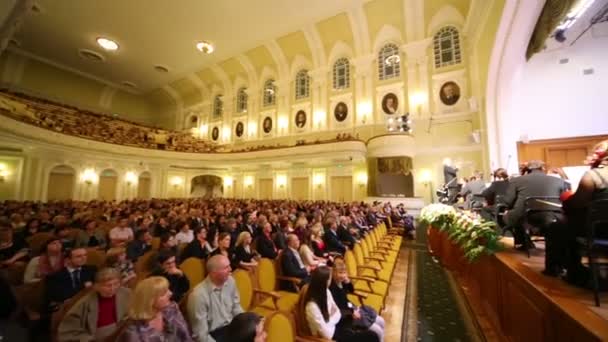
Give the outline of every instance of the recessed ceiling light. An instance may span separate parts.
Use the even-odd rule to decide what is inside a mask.
[[[161,65],[155,65],[154,68],[157,71],[163,73],[168,73],[169,71],[168,67]]]
[[[118,49],[119,45],[114,41],[106,38],[101,37],[96,40],[99,45],[106,50],[114,51]]]
[[[94,51],[86,49],[81,49],[80,51],[79,49],[79,54],[81,57],[89,60],[98,62],[105,61],[105,58],[100,54]]]
[[[207,54],[211,54],[214,50],[214,46],[209,42],[203,41],[196,44],[196,48],[200,51]]]

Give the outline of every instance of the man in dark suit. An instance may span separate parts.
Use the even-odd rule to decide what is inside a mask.
[[[133,262],[136,262],[138,258],[148,252],[153,247],[151,245],[152,237],[148,230],[144,229],[136,231],[134,239],[127,244],[126,252],[127,258]]]
[[[348,217],[344,216],[340,216],[340,223],[337,229],[337,234],[340,241],[347,245],[352,249],[356,242],[355,236],[353,235],[356,231],[351,231],[348,221]]]
[[[525,214],[525,202],[528,197],[559,197],[562,192],[566,189],[566,183],[560,178],[552,177],[547,175],[543,172],[544,165],[542,161],[529,161],[528,166],[530,172],[526,175],[515,178],[511,180],[505,197],[505,203],[509,209],[504,216],[505,223],[514,230],[515,246],[527,243],[530,248],[534,247],[531,241],[524,241],[523,221]],[[548,221],[546,215],[554,215],[552,214],[539,213],[536,217],[530,218],[535,221],[542,222]]]
[[[443,160],[444,168],[443,166],[444,180],[444,186],[446,186],[448,190],[448,204],[451,204],[455,202],[456,197],[458,193],[459,185],[457,181],[457,176],[458,168],[452,167],[452,161],[450,158],[446,158]]]
[[[495,220],[496,210],[496,204],[504,204],[504,198],[506,194],[509,184],[508,175],[507,171],[503,168],[498,168],[494,173],[494,180],[489,187],[482,192],[482,196],[486,199],[487,206],[483,208],[480,212],[481,216],[487,220]],[[503,222],[497,222],[499,226],[503,224]]]
[[[274,259],[278,256],[278,250],[273,241],[270,234],[272,230],[270,223],[266,222],[263,227],[262,233],[258,235],[255,241],[256,245],[256,249],[260,256],[265,258]]]
[[[335,252],[339,253],[343,255],[346,251],[346,246],[339,240],[337,229],[337,225],[335,221],[330,223],[328,229],[326,229],[324,236],[323,234],[323,239],[326,245],[326,250],[329,252]]]
[[[50,275],[46,279],[46,297],[49,308],[53,311],[57,306],[75,295],[84,288],[90,287],[93,283],[96,271],[95,266],[86,265],[87,257],[87,250],[83,248],[76,248],[66,252],[65,267],[59,271]]]
[[[300,286],[309,282],[310,280],[310,275],[311,267],[304,264],[298,251],[300,244],[299,238],[294,234],[289,234],[287,237],[288,248],[283,251],[281,262],[281,267],[283,276],[292,277],[302,279]],[[287,290],[297,292],[295,288],[291,282],[284,282],[283,287]]]

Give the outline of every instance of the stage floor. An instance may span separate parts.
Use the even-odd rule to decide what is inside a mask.
[[[496,257],[507,264],[524,278],[563,308],[567,312],[575,317],[586,313],[580,312],[581,306],[596,314],[605,320],[605,324],[608,326],[608,292],[600,292],[600,307],[596,307],[593,298],[593,291],[573,286],[561,279],[553,277],[546,276],[541,273],[544,268],[545,248],[544,242],[535,242],[536,248],[532,250],[530,258],[524,252],[513,249],[513,238],[508,237],[504,237],[501,241],[508,247],[504,250],[496,254]]]

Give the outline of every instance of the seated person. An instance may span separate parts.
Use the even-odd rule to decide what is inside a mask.
[[[482,193],[486,188],[485,182],[484,182],[482,177],[482,173],[476,170],[473,176],[470,181],[465,184],[459,193],[459,195],[465,198],[465,209],[472,209],[472,204],[473,196],[482,194]]]
[[[169,282],[169,288],[172,293],[172,300],[176,302],[180,301],[182,297],[186,294],[190,287],[189,281],[181,269],[179,269],[176,263],[176,255],[171,251],[166,250],[158,252],[157,261],[158,263],[153,275],[165,277]]]
[[[133,240],[134,236],[133,230],[128,226],[128,218],[123,217],[118,220],[118,226],[111,229],[109,233],[110,243],[111,241],[111,246],[115,247],[120,246],[125,246],[129,241]]]
[[[128,286],[128,284],[136,279],[136,275],[133,263],[127,258],[126,251],[125,247],[115,247],[108,250],[106,254],[106,264],[108,267],[112,267],[116,269],[120,272],[121,276],[121,284],[124,286]]]
[[[188,258],[193,257],[201,259],[205,259],[213,250],[210,244],[207,240],[207,228],[203,226],[198,226],[193,229],[194,238],[184,249],[181,255],[180,260],[185,260]]]
[[[145,254],[147,252],[151,250],[152,246],[152,237],[147,230],[138,230],[135,235],[135,240],[129,241],[126,247],[127,258],[133,262],[136,262],[138,258]],[[118,244],[117,247],[121,247]]]
[[[563,207],[566,217],[567,223],[552,231],[547,236],[547,252],[559,259],[567,271],[567,281],[578,286],[589,286],[590,272],[581,264],[580,244],[576,241],[577,236],[587,238],[587,209],[594,200],[608,199],[608,139],[596,145],[593,149],[594,153],[586,159],[591,168],[582,177],[576,192],[571,196],[564,200]],[[608,238],[608,234],[602,230],[598,230],[599,236],[604,239]],[[550,245],[554,252],[550,251]]]
[[[352,324],[357,328],[362,329],[369,329],[378,335],[379,341],[383,341],[384,337],[384,333],[385,321],[374,309],[368,306],[364,305],[358,308],[352,303],[348,299],[347,295],[354,293],[354,287],[349,279],[345,262],[342,258],[336,258],[333,267],[332,281],[329,288],[335,302],[341,311],[342,315],[351,315],[353,320]]]
[[[93,291],[78,300],[65,315],[58,328],[58,341],[102,341],[116,332],[119,324],[127,314],[131,291],[128,289],[120,286],[120,274],[115,268],[105,268],[96,273]]]
[[[42,254],[31,259],[26,268],[24,275],[24,283],[33,283],[39,281],[47,276],[60,270],[64,267],[64,261],[62,244],[60,239],[53,237],[46,241],[42,250]]]
[[[193,340],[185,320],[176,303],[171,300],[172,293],[169,289],[169,284],[165,277],[155,277],[145,279],[138,283],[135,289],[131,295],[127,317],[128,321],[122,332],[118,336],[117,341],[122,342],[165,341],[169,341],[192,342]]]
[[[194,236],[193,232],[190,228],[190,227],[186,222],[182,221],[179,221],[175,227],[178,232],[175,237],[177,245],[178,244],[182,244],[182,243],[186,244],[191,242],[194,238]]]
[[[231,248],[231,234],[227,232],[223,232],[218,234],[218,247],[209,255],[211,256],[218,255],[222,255],[229,259],[232,264],[234,256],[233,251]]]
[[[350,230],[348,223],[348,218],[345,216],[341,216],[339,224],[337,230],[337,235],[340,241],[344,244],[348,246],[352,249],[354,245],[355,245],[357,241],[354,235],[352,235],[356,232]]]
[[[5,267],[11,266],[20,263],[23,265],[27,260],[28,254],[28,250],[26,245],[23,240],[14,238],[12,228],[4,226],[0,227],[0,266]]]
[[[75,244],[78,247],[96,247],[100,249],[105,249],[107,246],[106,233],[101,229],[97,228],[97,222],[94,220],[87,220],[84,224],[85,229],[80,231],[76,239]]]
[[[83,289],[92,286],[96,270],[95,266],[86,265],[87,257],[87,250],[83,248],[75,248],[66,252],[65,259],[65,267],[59,271],[46,277],[46,296],[48,307],[53,311],[62,303],[75,295]]]
[[[257,255],[251,247],[252,238],[249,232],[244,231],[239,234],[235,247],[234,256],[232,261],[233,269],[240,268],[247,270],[253,270],[257,265],[257,260],[256,262]]]
[[[515,246],[519,248],[525,248],[524,243],[529,248],[534,248],[532,241],[525,241],[525,235],[523,229],[523,224],[525,213],[525,202],[528,197],[534,197],[538,196],[547,197],[559,197],[565,188],[565,184],[563,180],[554,177],[548,176],[543,172],[544,164],[542,161],[530,161],[528,164],[529,173],[511,180],[505,198],[505,203],[509,209],[504,216],[505,224],[513,229]],[[547,219],[547,214],[540,213],[533,219],[541,222]]]
[[[354,329],[352,323],[346,317],[343,319],[340,309],[334,301],[331,293],[328,288],[331,280],[331,269],[327,267],[323,266],[313,271],[309,287],[303,298],[305,305],[305,311],[303,314],[306,318],[310,331],[313,336],[335,341],[339,342],[364,341],[375,342],[380,341],[377,335],[369,329],[358,331]]]
[[[262,233],[258,235],[256,242],[256,246],[257,250],[261,257],[265,258],[274,259],[278,256],[278,249],[275,244],[271,236],[272,228],[270,223],[266,222],[262,227]]]
[[[484,197],[487,204],[488,205],[481,210],[481,215],[484,219],[493,221],[496,214],[496,209],[497,199],[504,200],[504,196],[506,195],[509,184],[509,177],[507,171],[503,168],[499,168],[493,173],[494,180],[489,187],[484,190],[481,195]]]
[[[254,312],[244,312],[235,316],[228,326],[226,340],[233,342],[262,342],[266,341],[267,334],[264,328],[264,317]]]
[[[310,266],[313,269],[319,266],[327,264],[328,260],[324,258],[316,256],[310,246],[311,244],[311,239],[312,233],[310,230],[306,230],[303,235],[299,250],[300,255],[303,262],[306,266]]]
[[[234,280],[231,275],[230,261],[224,255],[215,255],[208,259],[206,267],[208,274],[204,281],[198,284],[192,291],[188,298],[188,314],[192,327],[192,331],[197,341],[209,341],[226,342],[230,341],[227,337],[227,332],[229,324],[237,315],[243,312],[240,302],[239,294]]]
[[[175,239],[175,235],[171,233],[163,233],[160,238],[160,242],[159,251],[170,251],[177,255],[178,251],[177,240]]]
[[[346,246],[339,240],[337,229],[338,229],[337,225],[335,221],[334,221],[329,224],[329,227],[325,230],[325,234],[323,235],[323,239],[325,243],[328,252],[333,252],[338,253],[343,255],[346,251]]]
[[[298,237],[294,234],[289,234],[287,237],[287,248],[283,251],[281,263],[282,276],[292,277],[302,279],[300,286],[309,282],[310,280],[310,272],[312,268],[310,266],[306,266],[303,262],[298,251],[300,244]],[[288,291],[296,292],[296,290],[291,282],[283,281],[283,287]]]
[[[75,242],[76,242],[74,237],[72,231],[73,228],[68,227],[67,225],[57,225],[55,229],[54,234],[57,238],[59,238],[62,244],[63,248],[67,250],[71,249],[75,247]]]

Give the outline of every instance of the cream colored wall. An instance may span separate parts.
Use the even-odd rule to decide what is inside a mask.
[[[23,166],[23,158],[18,156],[6,155],[0,155],[0,201],[5,200],[14,200],[21,199],[21,189]]]
[[[58,200],[62,200],[73,199],[73,192],[75,180],[75,174],[55,173],[51,173],[49,176],[48,188],[47,193],[47,201]]]

